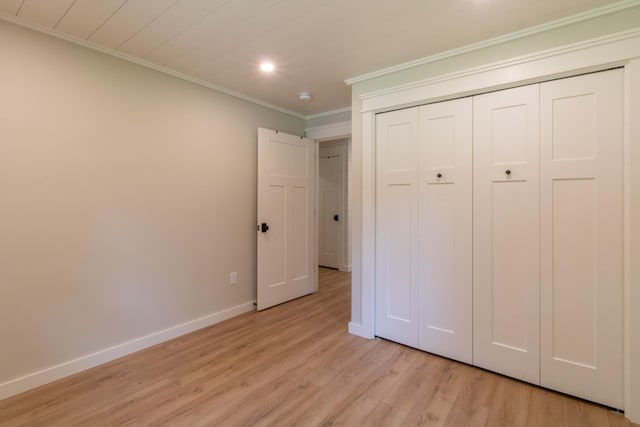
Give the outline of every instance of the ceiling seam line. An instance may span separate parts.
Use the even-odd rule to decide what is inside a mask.
[[[185,28],[161,43],[161,44],[153,48],[142,56],[143,59],[150,55],[154,53],[159,49],[175,39],[201,22],[212,14],[218,11],[230,3],[235,0],[228,0],[213,10],[209,12],[204,16],[199,19],[186,28]]]
[[[106,24],[106,22],[110,20],[114,15],[120,11],[129,0],[124,0],[110,15],[106,17],[100,25],[92,32],[89,35],[85,40],[89,41],[95,34],[97,32]]]
[[[154,22],[161,16],[165,14],[168,10],[172,9],[177,4],[182,0],[175,0],[175,2],[165,9],[136,31],[130,36],[116,47],[116,50],[118,50],[126,43],[146,28]]]
[[[230,30],[224,30],[223,32],[210,39],[208,39],[202,43],[195,47],[188,50],[182,54],[176,57],[170,61],[163,64],[165,67],[172,63],[180,59],[189,54],[197,49],[201,48],[204,46],[217,39],[224,34]],[[267,7],[259,12],[257,13],[262,13],[276,6],[277,4],[282,3],[283,0],[279,0],[272,5]],[[252,18],[247,18],[240,23],[241,26],[243,24]],[[202,64],[192,68],[192,70],[200,67]]]
[[[71,9],[76,4],[77,0],[73,0],[71,4],[70,4],[62,15],[53,27],[53,29],[57,29],[58,26]]]

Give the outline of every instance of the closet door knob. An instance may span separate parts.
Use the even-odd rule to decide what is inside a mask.
[[[506,175],[510,175],[511,174],[511,170],[509,169],[508,168],[505,172]]]
[[[437,178],[441,178],[442,176],[441,172],[440,174],[439,172],[437,175]]]

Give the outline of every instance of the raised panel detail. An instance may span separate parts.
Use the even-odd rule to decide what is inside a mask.
[[[304,187],[293,187],[291,191],[292,205],[292,217],[291,237],[292,243],[291,247],[293,251],[291,257],[293,264],[292,266],[293,280],[306,279],[309,275],[307,259],[308,259],[308,241],[310,237],[308,234],[310,228],[308,222],[309,215],[308,214],[308,188]]]
[[[299,177],[304,178],[308,176],[307,164],[306,159],[308,154],[307,149],[304,145],[297,146],[292,144],[284,144],[279,141],[272,141],[269,146],[270,166],[271,168],[269,172],[271,176]]]
[[[425,198],[425,238],[428,242],[420,256],[422,265],[421,276],[429,279],[421,282],[422,290],[429,301],[430,310],[421,311],[422,320],[428,328],[437,329],[443,332],[454,333],[455,327],[454,319],[456,311],[455,286],[455,184],[432,184],[427,186]]]
[[[492,110],[492,143],[493,163],[497,164],[523,162],[527,160],[527,144],[528,140],[527,129],[527,105],[510,105],[498,108]]]
[[[492,295],[492,343],[526,352],[528,345],[528,279],[530,252],[528,237],[528,213],[527,182],[495,182],[493,186],[492,228],[493,238],[490,249],[492,253],[492,268],[493,274],[491,291]]]
[[[388,315],[397,319],[407,321],[411,321],[411,273],[412,269],[411,260],[411,227],[412,223],[411,212],[412,201],[411,196],[411,185],[394,185],[387,188],[388,203],[386,210],[387,214],[384,219],[388,225],[385,240],[388,245],[386,265],[387,276],[386,280],[389,285],[389,291],[387,305],[387,311]]]
[[[595,310],[596,305],[594,289],[595,283],[594,269],[595,265],[595,196],[594,179],[578,179],[576,180],[557,180],[553,182],[552,199],[553,235],[552,275],[553,321],[553,357],[569,362],[595,367]]]
[[[323,211],[320,216],[319,221],[320,228],[324,230],[331,229],[333,226],[333,215],[337,212],[339,212],[340,202],[338,192],[326,190],[319,195],[322,199],[322,207]],[[327,254],[331,255],[337,253],[338,243],[336,236],[336,233],[321,233],[321,240],[322,246],[320,249],[321,254]],[[325,266],[327,264],[319,264]]]
[[[268,287],[282,285],[286,283],[286,253],[287,247],[286,243],[285,226],[287,219],[286,198],[287,200],[287,190],[285,186],[277,186],[273,185],[268,188],[269,193],[268,202],[268,214],[270,230],[268,236],[270,248],[269,254],[268,273]]]
[[[553,99],[552,126],[552,155],[554,160],[589,158],[595,157],[595,94],[582,94],[580,95]]]
[[[430,142],[423,147],[427,151],[426,156],[426,167],[431,168],[446,168],[454,166],[455,162],[455,151],[456,147],[455,140],[455,116],[447,116],[445,117],[429,118],[427,124],[423,123],[421,130],[421,140]]]
[[[389,171],[405,171],[411,169],[412,148],[411,145],[411,135],[412,129],[410,123],[402,123],[388,127],[388,143],[386,152]]]

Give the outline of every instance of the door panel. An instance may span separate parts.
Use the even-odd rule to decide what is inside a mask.
[[[340,194],[335,189],[321,189],[320,202],[322,205],[320,223],[320,242],[319,265],[332,268],[339,268],[339,254],[338,226],[337,222],[333,220],[334,215],[337,215],[340,210]],[[322,169],[322,161],[320,166]]]
[[[473,233],[473,360],[475,365],[530,382],[539,384],[539,174],[538,167],[539,105],[538,84],[476,96],[473,101],[474,172]]]
[[[417,226],[418,206],[418,108],[414,108],[377,115],[376,228],[376,273],[375,296],[376,301],[375,320],[376,335],[414,347],[418,347],[418,230]]]
[[[493,275],[491,285],[491,301],[490,306],[492,311],[491,340],[494,345],[523,352],[527,351],[529,319],[527,315],[529,302],[526,286],[514,286],[514,284],[526,284],[528,280],[529,251],[516,249],[527,248],[529,233],[526,226],[529,206],[527,182],[522,181],[514,182],[492,182],[492,215],[490,227],[493,231],[491,253]]]
[[[312,140],[266,129],[258,128],[258,234],[257,238],[258,254],[257,300],[258,311],[313,292],[316,287],[315,260],[315,229],[314,214],[315,164],[314,160],[315,146]],[[261,223],[268,224],[268,230],[261,231]]]
[[[269,250],[265,253],[268,257],[268,269],[269,275],[268,279],[271,286],[275,286],[285,284],[287,279],[286,268],[286,236],[285,232],[286,208],[286,187],[282,185],[272,185],[267,188],[269,193],[268,198],[267,211],[265,217],[269,219]]]
[[[292,186],[291,190],[291,233],[290,237],[291,245],[290,259],[292,259],[292,275],[291,277],[293,281],[307,281],[314,271],[313,264],[310,265],[309,260],[313,253],[308,242],[313,241],[311,234],[313,231],[313,217],[310,208],[311,190],[306,186]]]
[[[623,113],[623,70],[613,70],[541,84],[541,344],[541,384],[548,387],[618,408],[623,407]]]
[[[595,214],[596,195],[595,181],[591,179],[566,179],[553,182],[551,193],[553,214],[551,225],[553,231],[551,243],[552,250],[551,261],[553,266],[551,295],[552,303],[551,309],[552,323],[552,357],[571,363],[595,368],[596,360],[595,313],[593,309],[597,304],[595,292],[594,261],[596,250],[594,229],[593,224],[598,223]]]
[[[386,281],[389,285],[387,296],[387,313],[389,317],[407,322],[412,322],[415,311],[412,306],[413,281],[412,260],[413,251],[412,244],[412,207],[414,203],[412,199],[412,185],[393,185],[388,188],[386,196],[388,204],[385,210],[386,221],[393,225],[388,227],[389,231],[384,237],[389,249],[386,261]]]
[[[344,147],[334,146],[325,147],[321,145],[319,151],[319,201],[320,205],[319,230],[319,265],[338,269],[342,266],[343,254],[343,234],[344,214],[343,205],[344,195],[343,188],[344,162],[345,152]]]
[[[419,147],[420,165],[419,198],[419,319],[419,348],[468,363],[472,363],[472,230],[472,148],[471,144],[472,102],[469,98],[423,106],[419,108],[420,131]]]

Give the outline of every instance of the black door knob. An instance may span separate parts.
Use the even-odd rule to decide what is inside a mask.
[[[511,174],[511,170],[507,169],[505,172],[506,175],[510,175]]]
[[[337,222],[339,220],[339,216],[340,215],[336,214],[333,216],[333,220]]]
[[[261,226],[261,232],[264,233],[268,231],[269,229],[269,227],[267,223],[262,223]]]
[[[441,178],[442,176],[441,172],[440,174],[439,172],[437,175],[437,178]]]

